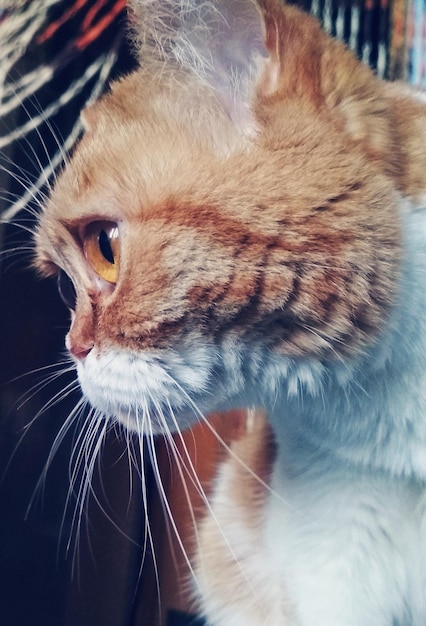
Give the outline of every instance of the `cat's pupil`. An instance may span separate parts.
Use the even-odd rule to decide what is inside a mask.
[[[117,223],[106,221],[97,221],[88,225],[82,236],[83,252],[90,266],[100,278],[112,284],[116,284],[118,277],[119,260],[120,256],[119,245],[119,231]]]
[[[67,274],[62,270],[61,270],[57,278],[57,285],[59,294],[62,300],[67,307],[74,310],[76,305],[76,291],[73,283]]]
[[[115,262],[114,254],[111,246],[110,239],[106,231],[102,229],[99,233],[99,247],[101,252],[103,256],[109,263],[114,264]]]

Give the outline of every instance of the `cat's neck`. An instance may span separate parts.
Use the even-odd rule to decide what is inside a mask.
[[[373,344],[355,359],[348,361],[281,363],[282,375],[288,377],[283,392],[274,398],[274,390],[270,388],[271,397],[270,412],[272,424],[279,444],[291,457],[293,447],[299,462],[305,458],[300,449],[306,450],[305,463],[311,463],[313,451],[322,455],[340,457],[343,461],[373,467],[400,475],[415,475],[426,480],[426,435],[424,424],[426,415],[426,206],[414,208],[401,201],[401,217],[404,233],[404,255],[397,301],[382,333]],[[279,368],[278,362],[270,362],[264,370],[264,389],[269,386]]]

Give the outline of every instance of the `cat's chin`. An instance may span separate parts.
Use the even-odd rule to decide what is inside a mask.
[[[103,415],[108,419],[113,420],[125,428],[126,431],[137,434],[139,436],[148,436],[148,437],[168,435],[184,430],[192,425],[190,421],[186,427],[185,422],[179,417],[179,421],[182,421],[182,425],[171,424],[162,412],[158,412],[150,411],[149,418],[144,414],[141,415],[140,412],[130,407],[123,407],[111,415]]]
[[[164,351],[135,353],[116,349],[110,349],[101,353],[94,350],[82,361],[77,363],[78,376],[82,392],[93,408],[98,411],[106,418],[118,421],[128,430],[136,432],[141,435],[154,435],[174,432],[185,429],[204,418],[204,413],[211,408],[206,406],[205,398],[212,397],[209,388],[213,376],[212,367],[212,355],[209,348],[201,348],[186,354],[173,351]]]

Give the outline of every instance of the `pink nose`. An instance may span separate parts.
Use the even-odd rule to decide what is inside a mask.
[[[79,360],[83,360],[90,352],[93,347],[93,342],[75,342],[71,340],[68,346],[69,351],[75,358]]]

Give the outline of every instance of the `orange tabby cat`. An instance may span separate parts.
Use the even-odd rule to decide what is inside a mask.
[[[274,0],[164,0],[133,0],[135,37],[140,53],[140,69],[112,86],[111,92],[84,113],[87,132],[60,178],[40,220],[37,236],[37,264],[44,275],[57,275],[60,291],[73,313],[66,344],[74,358],[82,391],[99,414],[145,436],[185,429],[213,410],[246,407],[249,414],[247,437],[237,443],[220,470],[210,511],[201,526],[195,568],[202,612],[211,626],[423,626],[426,622],[426,152],[426,104],[404,86],[381,83],[344,46],[325,35],[313,19]],[[262,416],[266,415],[276,442],[275,455],[270,454]]]

